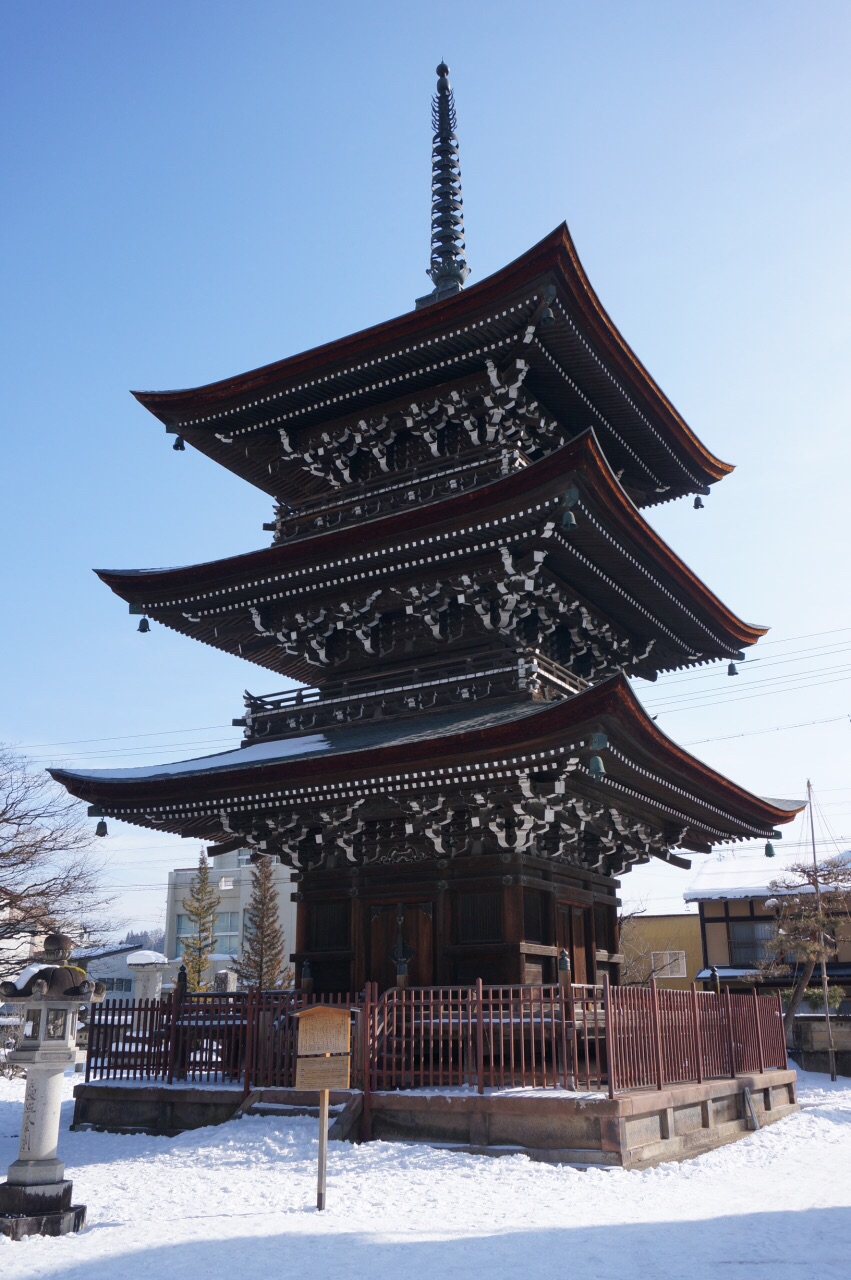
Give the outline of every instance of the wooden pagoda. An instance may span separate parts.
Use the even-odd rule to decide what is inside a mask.
[[[643,710],[627,678],[731,659],[765,633],[733,615],[644,521],[641,509],[687,495],[700,495],[732,469],[705,449],[631,351],[600,305],[564,225],[506,268],[467,290],[454,107],[443,65],[434,104],[432,292],[409,314],[306,353],[193,391],[137,394],[137,399],[178,437],[275,499],[272,545],[247,555],[177,569],[99,573],[104,582],[138,614],[302,684],[268,696],[246,695],[241,750],[160,767],[103,772],[52,771],[97,814],[211,843],[211,855],[246,846],[292,865],[299,907],[295,964],[309,963],[317,990],[354,990],[370,979],[385,988],[405,978],[412,984],[552,982],[561,948],[571,957],[574,982],[617,975],[617,876],[655,857],[687,867],[682,851],[708,852],[714,844],[773,835],[799,808],[756,797],[702,764],[663,734]]]

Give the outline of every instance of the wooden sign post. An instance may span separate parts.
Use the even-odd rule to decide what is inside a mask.
[[[317,1210],[324,1210],[326,1202],[326,1178],[329,1111],[329,1090],[334,1089],[348,1089],[350,1085],[350,1012],[348,1008],[316,1005],[297,1013],[298,1031],[295,1085],[297,1089],[318,1090],[320,1095],[319,1139],[319,1157],[317,1191]]]

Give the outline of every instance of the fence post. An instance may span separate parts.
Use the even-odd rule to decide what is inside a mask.
[[[362,1125],[362,1141],[371,1141],[371,1055],[370,1050],[372,1027],[372,983],[368,980],[365,985],[364,1000],[361,1018],[361,1065],[363,1102]]]
[[[657,1089],[662,1090],[664,1082],[663,1062],[661,1036],[660,1015],[656,979],[652,978],[650,983],[651,1003],[651,1009],[653,1024],[656,1077]]]
[[[483,983],[481,978],[476,978],[476,1058],[477,1090],[480,1095],[484,1093],[484,1038],[483,1015]]]
[[[788,1071],[788,1052],[787,1048],[783,1006],[782,999],[779,990],[775,993],[777,1002],[777,1013],[780,1024],[780,1035],[783,1047],[783,1069]]]
[[[733,1031],[732,1004],[731,995],[728,985],[725,989],[725,1001],[728,1036],[730,1059],[730,1075],[735,1080],[737,1073],[734,1036]]]
[[[606,972],[603,978],[604,1000],[604,1026],[608,1083],[608,1097],[613,1100],[616,1090],[615,1069],[615,1054],[616,1032],[611,995],[610,977]]]
[[[703,1042],[700,1021],[699,1001],[696,982],[691,983],[691,1004],[693,1019],[694,1039],[696,1055],[697,1082],[702,1084],[704,1079],[703,1066]]]
[[[253,1044],[253,1022],[254,988],[249,986],[247,994],[246,1013],[246,1033],[244,1051],[244,1075],[243,1096],[247,1098],[251,1087],[251,1056]]]
[[[373,985],[372,1016],[372,1026],[370,1036],[371,1045],[370,1084],[371,1091],[375,1091],[378,1086],[378,1029],[379,1001],[378,986],[376,981]]]
[[[182,1007],[181,988],[177,983],[172,991],[171,1000],[171,1011],[167,1066],[167,1084],[173,1084],[174,1066],[175,1048],[178,1014]]]
[[[752,991],[754,1002],[754,1011],[757,1040],[757,1049],[759,1070],[762,1075],[765,1071],[765,1057],[762,1034],[762,1029],[759,1008],[759,999],[756,986],[753,986]]]
[[[86,1052],[85,1082],[88,1083],[90,1079],[92,1060],[92,1051],[97,1039],[95,1030],[97,1023],[97,1016],[101,1006],[98,1004],[90,1004],[89,1009]]]

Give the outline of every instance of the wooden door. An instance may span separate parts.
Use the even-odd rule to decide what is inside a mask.
[[[571,963],[572,983],[583,984],[589,982],[588,948],[588,935],[589,931],[586,927],[586,908],[568,903],[557,903],[557,916],[558,945],[567,949]]]
[[[573,983],[584,984],[588,982],[587,952],[586,945],[585,910],[581,907],[573,906],[571,910],[571,958],[573,977]]]
[[[408,986],[428,986],[433,984],[433,924],[431,903],[401,903],[401,912],[396,904],[376,904],[370,908],[370,950],[367,978],[378,983],[380,992],[395,986],[397,981],[395,954],[399,939],[401,913],[401,934],[404,950],[408,960]]]

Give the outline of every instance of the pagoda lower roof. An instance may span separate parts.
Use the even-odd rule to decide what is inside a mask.
[[[615,477],[593,433],[589,431],[547,457],[478,488],[346,528],[315,534],[223,560],[164,570],[98,571],[100,578],[137,613],[143,613],[187,635],[298,680],[322,684],[330,675],[259,635],[249,610],[258,603],[337,591],[348,593],[374,588],[377,579],[444,559],[449,571],[478,550],[538,536],[545,529],[546,565],[588,602],[597,616],[614,620],[627,634],[655,640],[655,648],[639,674],[649,674],[701,661],[727,657],[760,639],[766,628],[743,622],[716,597],[646,522]],[[579,495],[572,508],[577,524],[567,533],[561,527],[565,491],[573,485]]]
[[[732,471],[701,443],[623,339],[598,299],[581,264],[565,223],[532,249],[492,276],[448,299],[295,356],[222,381],[181,391],[133,393],[144,407],[201,452],[282,501],[292,501],[295,487],[305,496],[324,491],[323,480],[279,466],[282,430],[289,434],[349,414],[373,410],[410,392],[415,395],[519,355],[529,364],[526,386],[564,424],[594,425],[613,464],[648,505],[702,489]],[[548,306],[547,325],[538,322]]]
[[[223,813],[249,812],[255,814],[299,806],[331,804],[364,797],[501,785],[503,780],[568,764],[569,788],[598,801],[679,828],[682,847],[704,850],[714,843],[773,835],[776,824],[790,822],[802,804],[759,798],[724,777],[669,739],[650,719],[624,677],[619,675],[565,701],[436,713],[413,720],[392,721],[289,738],[188,761],[133,769],[83,771],[55,768],[49,771],[68,791],[111,816],[141,826],[219,842],[233,838]],[[606,772],[601,778],[591,774],[587,764],[592,750],[602,753]]]

